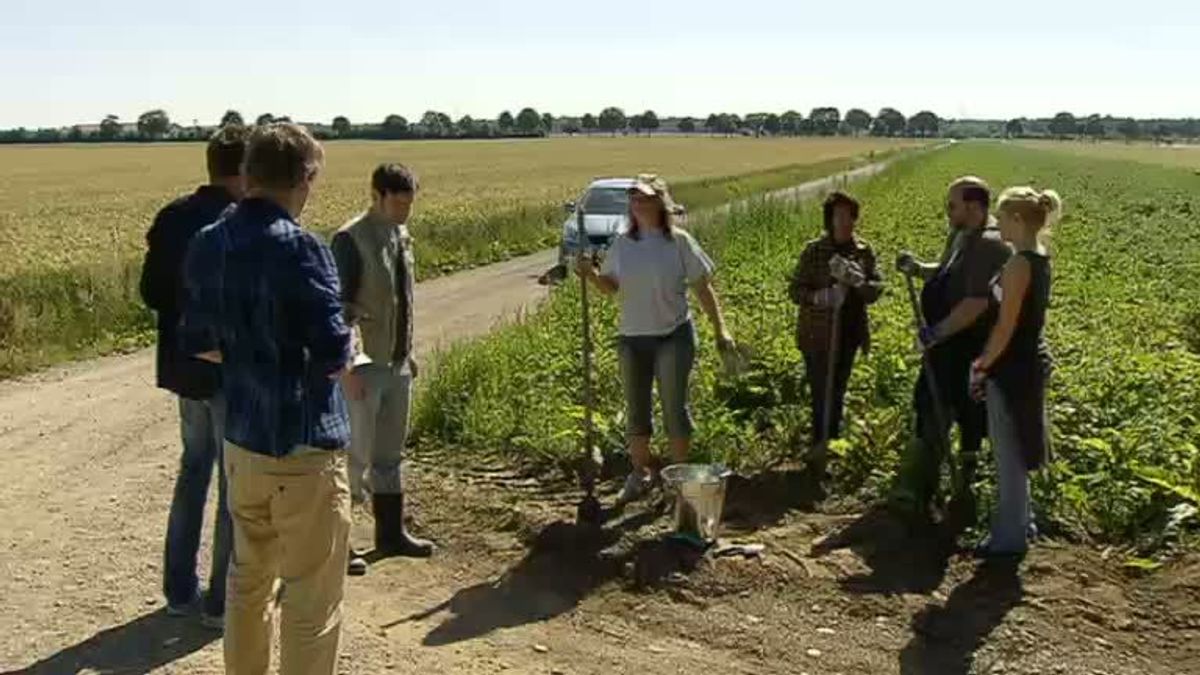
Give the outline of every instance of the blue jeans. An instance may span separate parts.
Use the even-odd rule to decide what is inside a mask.
[[[691,438],[694,426],[688,407],[688,384],[695,358],[696,340],[694,327],[689,321],[666,336],[621,336],[619,343],[619,359],[627,407],[627,434],[632,437],[651,436],[653,429],[653,386],[656,379],[662,407],[664,425],[669,438]]]
[[[165,544],[163,591],[169,604],[186,605],[195,598],[199,589],[196,567],[206,503],[214,465],[218,472],[218,504],[213,536],[211,575],[204,610],[208,614],[219,616],[224,615],[226,579],[232,546],[232,528],[226,493],[226,482],[223,458],[224,399],[220,395],[208,400],[179,399],[183,449],[170,512]]]
[[[992,449],[997,465],[997,485],[998,499],[995,513],[992,519],[989,545],[994,551],[1008,553],[1020,553],[1027,550],[1029,536],[1037,530],[1032,525],[1032,510],[1029,475],[1022,451],[1018,427],[1023,422],[1014,412],[1004,390],[990,379],[987,384],[987,408],[989,419],[988,425]]]

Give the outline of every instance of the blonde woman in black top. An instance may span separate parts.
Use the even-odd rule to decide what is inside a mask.
[[[1062,206],[1060,196],[1052,190],[1040,191],[1026,186],[1004,190],[997,203],[998,221],[1003,238],[1012,245],[1016,253],[1005,266],[993,291],[999,303],[999,315],[981,356],[972,365],[972,391],[977,398],[986,397],[991,446],[997,462],[998,502],[989,537],[977,549],[980,556],[1019,555],[1025,553],[1032,528],[1028,473],[1039,468],[1048,456],[1049,438],[1045,407],[1046,389],[1051,363],[1043,332],[1051,288],[1050,259],[1040,239],[1050,225],[1058,219]]]

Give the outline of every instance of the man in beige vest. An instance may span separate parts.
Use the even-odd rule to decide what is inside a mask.
[[[375,522],[376,554],[428,558],[434,545],[411,536],[406,530],[401,466],[408,433],[412,383],[418,372],[412,355],[414,266],[412,240],[406,225],[419,187],[416,176],[402,164],[382,164],[372,174],[372,207],[342,227],[332,239],[333,254],[337,263],[346,318],[354,331],[354,369],[343,382],[349,403],[351,424],[350,482],[354,504],[364,504],[370,495]],[[361,556],[353,553],[348,570],[352,574],[366,573],[366,562]]]

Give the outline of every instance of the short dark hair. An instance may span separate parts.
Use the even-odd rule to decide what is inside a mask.
[[[239,124],[227,124],[212,134],[208,142],[206,151],[207,169],[211,180],[240,176],[246,151],[248,132],[247,128]]]
[[[319,143],[305,127],[292,123],[273,123],[256,127],[250,136],[245,158],[245,174],[250,187],[281,189],[292,189],[311,179],[320,168],[325,155]]]
[[[403,164],[395,163],[382,163],[374,171],[371,178],[372,188],[376,193],[383,195],[398,193],[416,193],[419,188],[418,178],[413,171]]]
[[[824,227],[827,232],[831,232],[833,225],[833,218],[836,207],[844,207],[850,209],[852,218],[856,221],[859,217],[860,211],[860,203],[854,198],[841,190],[830,193],[823,202],[823,219]]]
[[[984,213],[988,213],[990,205],[990,192],[988,188],[974,185],[967,185],[961,187],[961,195],[964,202],[979,204]]]
[[[988,213],[990,206],[990,187],[983,179],[973,176],[965,176],[955,180],[951,185],[951,189],[958,189],[964,202],[978,204],[984,213]]]

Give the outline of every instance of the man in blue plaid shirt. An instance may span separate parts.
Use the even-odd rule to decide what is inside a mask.
[[[290,123],[257,128],[249,141],[245,161],[248,195],[231,212],[199,233],[190,245],[185,271],[187,295],[179,337],[184,353],[220,363],[226,400],[225,459],[234,535],[234,550],[227,590],[225,649],[226,672],[241,675],[264,675],[269,671],[271,628],[268,608],[277,578],[288,580],[281,611],[281,673],[334,674],[337,666],[350,521],[350,496],[345,449],[350,441],[348,412],[336,381],[345,373],[350,356],[350,331],[343,320],[337,271],[330,249],[297,224],[323,160],[323,150],[305,128]]]

